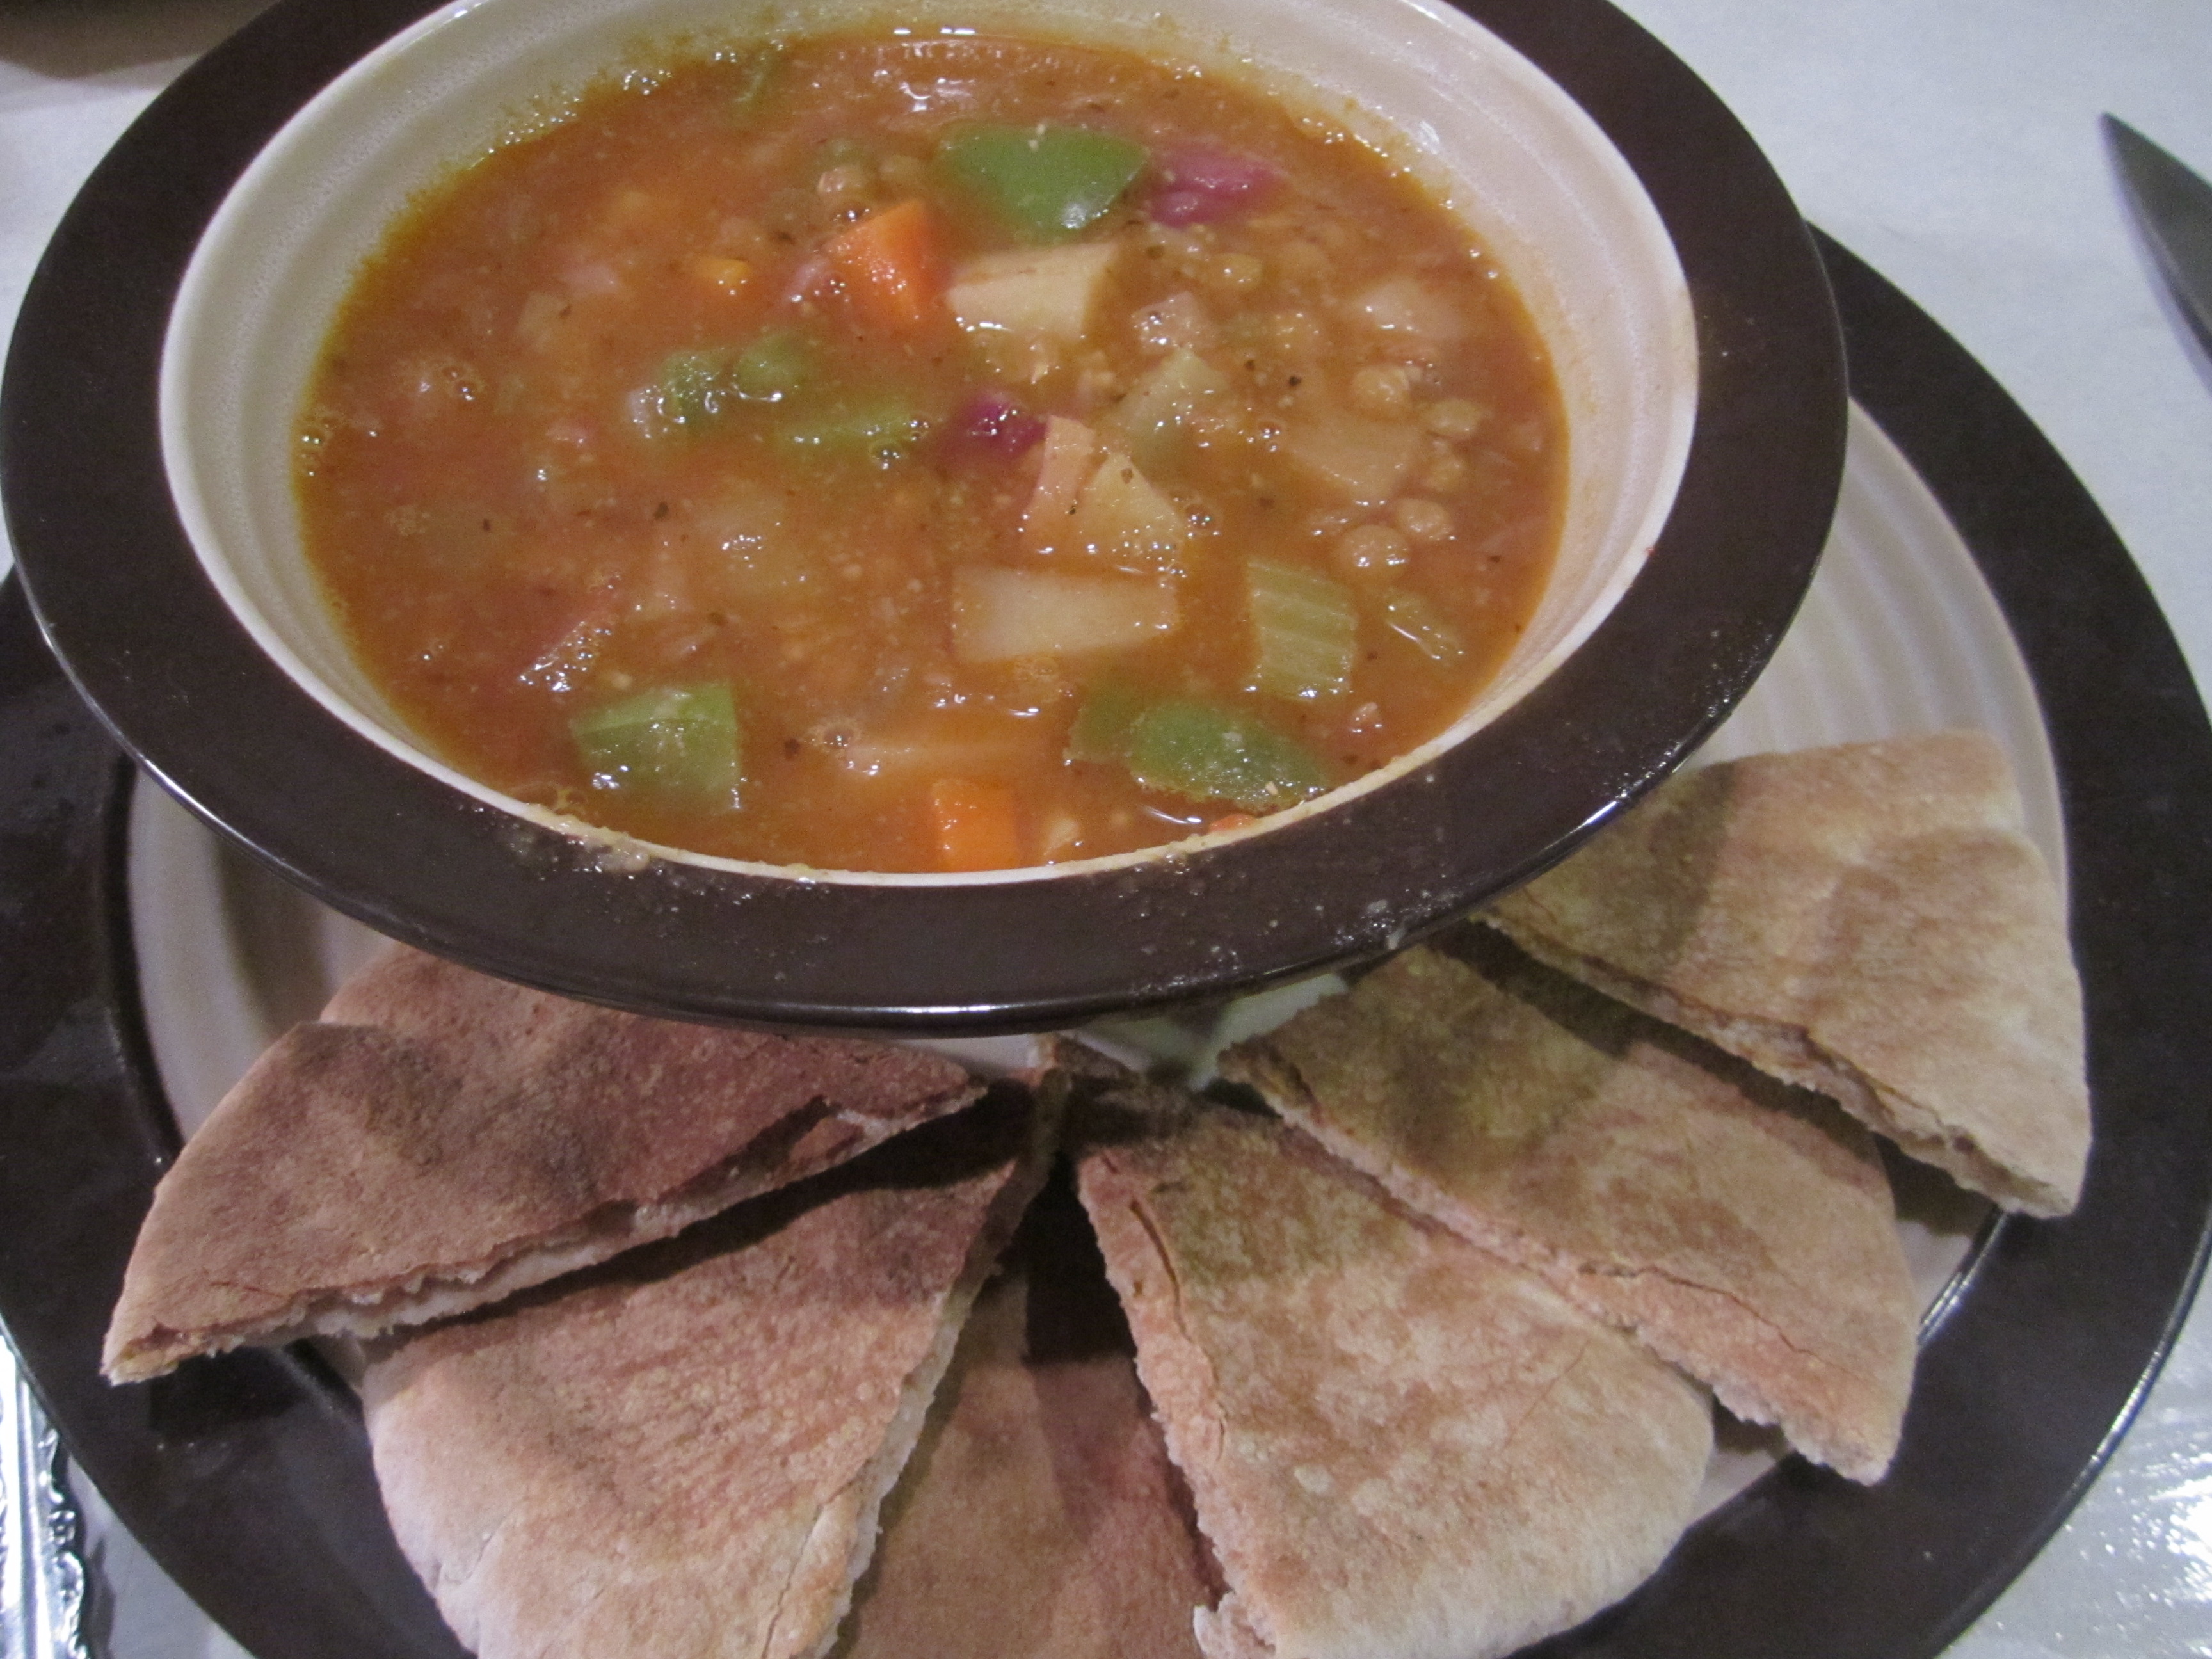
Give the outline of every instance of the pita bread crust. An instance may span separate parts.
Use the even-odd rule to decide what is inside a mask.
[[[1486,1248],[1529,1267],[1589,1313],[1634,1330],[1660,1354],[1705,1382],[1741,1417],[1779,1425],[1799,1450],[1860,1481],[1879,1479],[1894,1453],[1911,1387],[1919,1312],[1878,1152],[1866,1132],[1825,1101],[1786,1089],[1674,1033],[1493,945],[1477,946],[1483,970],[1429,947],[1416,947],[1267,1036],[1224,1055],[1223,1073],[1253,1084],[1291,1121],[1414,1207]]]
[[[1686,1525],[1711,1444],[1711,1408],[1705,1395],[1626,1337],[1576,1311],[1535,1279],[1401,1209],[1370,1182],[1273,1121],[1210,1109],[1175,1109],[1133,1137],[1101,1137],[1081,1151],[1080,1188],[1137,1340],[1139,1368],[1231,1592],[1198,1632],[1210,1655],[1271,1652],[1289,1659],[1343,1659],[1385,1652],[1406,1659],[1486,1659],[1578,1622],[1631,1589],[1656,1568]]]
[[[969,1303],[1042,1176],[1045,1149],[1017,1103],[994,1100],[811,1183],[732,1211],[684,1235],[494,1310],[405,1338],[368,1365],[362,1389],[373,1453],[395,1534],[461,1641],[483,1659],[597,1659],[632,1653],[666,1659],[800,1659],[825,1650],[873,1544],[877,1509],[912,1449]]]
[[[458,1312],[661,1237],[733,1202],[828,1168],[911,1126],[968,1104],[981,1087],[949,1060],[908,1048],[651,1019],[552,997],[394,945],[338,994],[319,1022],[292,1029],[270,1047],[209,1118],[158,1185],[108,1333],[104,1368],[118,1382],[158,1375],[193,1353],[321,1333],[361,1335]]]
[[[1051,1291],[1032,1275],[999,1279],[978,1299],[932,1414],[933,1423],[889,1506],[878,1552],[835,1655],[848,1659],[1200,1659],[1191,1619],[1214,1595],[1158,1427],[1148,1414],[1132,1358],[1121,1352],[1039,1362],[1024,1357],[1030,1300]]]
[[[1489,919],[1534,955],[1633,1005],[1693,1031],[1788,1081],[1826,1093],[1908,1152],[2007,1206],[2041,1216],[2064,1213],[2077,1201],[2091,1137],[2081,992],[2055,883],[2021,828],[2021,807],[2001,749],[1982,733],[1956,732],[1747,758],[1679,776],[1567,861],[1493,906]]]

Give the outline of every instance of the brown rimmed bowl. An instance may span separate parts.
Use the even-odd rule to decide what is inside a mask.
[[[1513,275],[1553,351],[1570,417],[1571,507],[1559,568],[1523,650],[1453,731],[1386,770],[1255,829],[1115,860],[971,877],[846,875],[742,865],[614,843],[493,793],[426,756],[359,680],[299,558],[285,452],[306,370],[350,270],[404,195],[483,138],[505,112],[711,15],[697,0],[494,0],[428,10],[416,0],[332,9],[289,0],[180,80],[94,175],[62,227],[27,300],[0,410],[0,476],[25,585],[46,636],[89,702],[146,769],[190,805],[319,897],[384,932],[497,974],[612,1004],[693,1017],[934,1033],[1035,1029],[1216,995],[1370,957],[1525,878],[1563,854],[1679,763],[1746,690],[1788,626],[1825,540],[1843,462],[1842,351],[1826,283],[1806,229],[1754,145],[1707,90],[1648,36],[1600,1],[1194,0],[1170,15],[1091,3],[904,8],[901,19],[1079,34],[1212,61],[1310,101],[1424,169]],[[761,11],[762,29],[868,15]]]

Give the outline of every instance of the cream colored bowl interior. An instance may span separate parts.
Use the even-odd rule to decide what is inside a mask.
[[[1300,809],[1301,817],[1387,782],[1492,719],[1522,696],[1589,635],[1639,570],[1672,506],[1696,416],[1697,347],[1686,283],[1663,226],[1631,170],[1582,110],[1516,52],[1438,0],[1182,0],[1171,15],[1111,0],[918,0],[890,14],[863,0],[773,7],[721,0],[481,0],[444,9],[366,58],[320,94],[265,148],[215,217],[185,276],[167,337],[161,398],[164,457],[181,520],[210,577],[255,640],[313,697],[373,742],[491,805],[568,830],[592,833],[463,776],[428,754],[353,661],[303,556],[289,467],[293,428],[323,336],[357,268],[412,192],[500,142],[568,90],[673,42],[880,22],[909,28],[1028,31],[1122,45],[1240,74],[1356,131],[1421,172],[1506,268],[1551,347],[1567,411],[1571,448],[1567,519],[1554,573],[1532,623],[1504,671],[1452,729],[1392,766]],[[1022,879],[1018,872],[963,876],[816,875],[817,878],[902,883]],[[1065,872],[1158,856],[1157,851],[1057,868]],[[763,868],[669,852],[718,868]]]

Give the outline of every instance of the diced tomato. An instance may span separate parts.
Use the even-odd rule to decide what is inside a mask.
[[[896,331],[914,331],[941,313],[945,281],[938,227],[928,205],[914,198],[868,216],[833,238],[823,249],[857,311],[876,325]]]

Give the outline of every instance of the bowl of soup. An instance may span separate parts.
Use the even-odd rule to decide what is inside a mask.
[[[1749,142],[1688,74],[1609,7],[1207,0],[1168,10],[1079,3],[738,8],[687,0],[481,0],[320,49],[350,61],[225,123],[238,161],[158,259],[174,295],[155,362],[131,365],[131,396],[151,418],[166,521],[132,555],[157,574],[167,684],[92,637],[85,580],[33,549],[23,562],[47,634],[126,743],[188,801],[339,907],[431,949],[549,988],[662,1012],[873,1029],[1013,1030],[1177,1002],[1316,970],[1383,950],[1542,868],[1675,764],[1751,682],[1810,579],[1841,467],[1841,356],[1805,231]],[[278,64],[283,35],[318,27],[286,5],[224,52]]]

